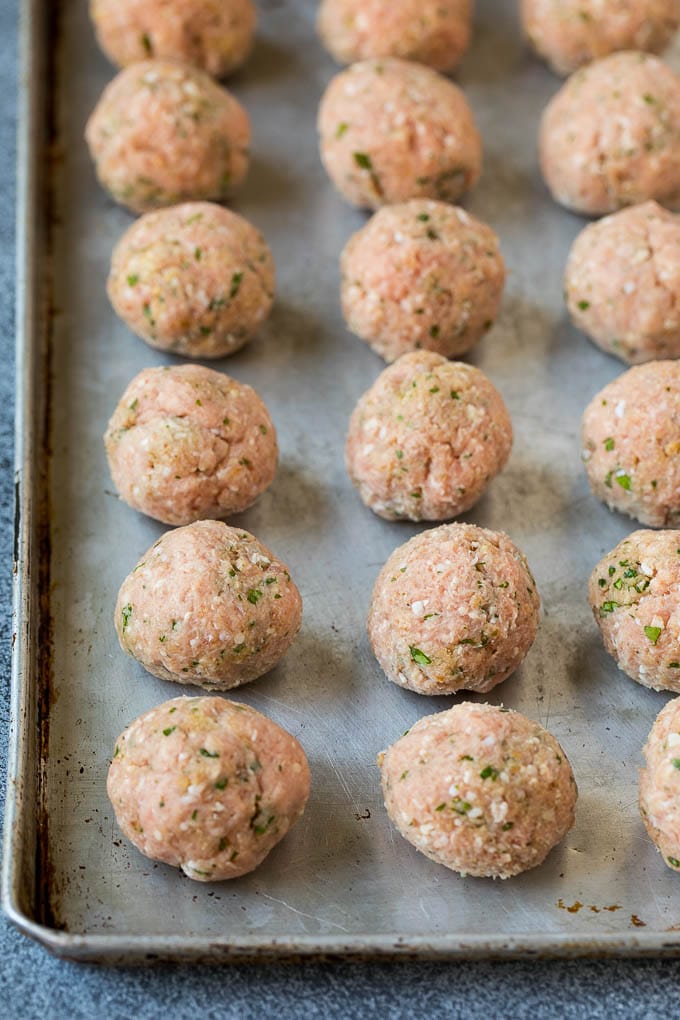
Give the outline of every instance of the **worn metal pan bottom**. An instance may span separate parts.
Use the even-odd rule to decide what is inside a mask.
[[[558,82],[524,50],[511,3],[480,0],[474,45],[460,72],[486,141],[485,175],[466,206],[497,229],[511,273],[500,321],[471,357],[501,388],[513,416],[516,438],[510,465],[466,519],[507,531],[529,556],[544,601],[544,617],[537,641],[521,671],[489,696],[535,718],[555,732],[574,764],[581,792],[576,827],[542,867],[505,883],[461,879],[418,855],[389,825],[380,797],[375,755],[423,714],[449,707],[456,698],[426,699],[387,684],[370,652],[364,622],[371,588],[381,563],[416,527],[381,522],[360,505],[343,470],[342,445],[350,410],[383,365],[343,328],[337,302],[337,253],[365,218],[336,197],[318,164],[314,124],[317,99],[334,69],[314,38],[312,0],[263,1],[260,36],[252,62],[232,85],[253,116],[253,172],[235,207],[265,231],[279,267],[278,305],[258,340],[221,366],[262,393],[278,426],[282,452],[280,473],[269,494],[238,520],[290,563],[306,602],[302,634],[278,669],[237,693],[300,738],[313,766],[313,790],[306,817],[254,874],[230,883],[201,886],[143,858],[119,835],[105,793],[105,775],[115,737],[131,718],[179,691],[147,675],[118,649],[110,618],[119,582],[162,529],[130,511],[111,493],[100,439],[118,394],[141,367],[168,362],[129,334],[109,309],[103,290],[111,248],[130,220],[97,187],[82,139],[86,117],[112,72],[96,49],[84,4],[32,1],[25,5],[20,217],[17,464],[18,518],[11,760],[3,880],[3,906],[16,925],[60,956],[102,962],[143,962],[162,958],[222,961],[320,956],[466,957],[678,954],[678,879],[664,868],[637,818],[636,787],[641,745],[665,698],[624,679],[605,655],[589,615],[584,589],[591,566],[632,527],[594,502],[579,464],[578,422],[587,399],[621,369],[566,325],[560,282],[567,250],[582,221],[551,204],[538,177],[534,148],[538,116]]]

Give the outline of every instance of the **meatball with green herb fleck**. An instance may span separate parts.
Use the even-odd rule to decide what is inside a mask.
[[[653,199],[669,207],[680,206],[680,78],[671,68],[654,56],[636,52],[621,52],[597,61],[572,75],[550,102],[543,115],[540,132],[540,158],[543,175],[553,198],[566,208],[589,215],[600,215]]]
[[[680,697],[669,702],[660,712],[653,725],[644,748],[645,766],[640,770],[639,783],[639,809],[648,834],[659,851],[665,864],[673,870],[680,871]]]
[[[639,530],[631,534],[602,559],[592,572],[589,585],[589,600],[607,651],[626,674],[646,687],[680,693],[680,530],[664,531]]]
[[[453,358],[470,350],[496,320],[505,281],[505,268],[498,240],[492,229],[460,208],[441,202],[416,199],[379,210],[348,242],[341,257],[343,312],[349,329],[368,343],[377,353],[390,362],[410,351],[423,348]]]
[[[432,529],[412,538],[389,557],[374,586],[368,620],[368,634],[375,654],[388,679],[398,685],[426,695],[452,694],[462,689],[486,693],[513,673],[521,664],[534,641],[539,624],[540,599],[526,558],[505,534],[466,524],[451,524]]]
[[[660,52],[668,45],[680,22],[680,0],[521,0],[521,14],[524,29],[534,49],[558,74],[567,75],[584,65],[615,52],[625,50]]]
[[[471,34],[472,0],[401,0],[397,3],[392,0],[321,0],[317,22],[319,34],[324,45],[338,63],[350,64],[359,60],[392,56],[423,63],[441,72],[452,71],[468,48]]]
[[[652,359],[680,357],[680,216],[664,209],[655,202],[648,202],[619,212],[586,227],[576,239],[570,253],[565,276],[565,297],[573,322],[604,350],[629,363],[643,363]]]
[[[404,355],[382,372],[374,384],[360,399],[351,416],[345,451],[346,469],[363,502],[378,515],[389,520],[446,520],[465,512],[478,501],[492,479],[502,470],[508,459],[512,444],[512,425],[506,405],[497,389],[478,368],[459,362],[451,362],[437,353],[422,351]]]
[[[462,703],[448,710],[419,720],[409,731],[378,757],[385,803],[390,818],[402,836],[428,858],[464,876],[507,879],[539,865],[573,826],[578,792],[571,765],[557,739],[538,724],[517,712],[484,704]]]
[[[115,609],[115,624],[121,647],[156,677],[215,690],[226,690],[248,683],[272,669],[289,649],[301,626],[302,600],[287,567],[251,534],[217,521],[201,521],[166,533],[148,550],[122,584]]]
[[[652,527],[674,527],[680,525],[680,361],[653,361],[631,368],[605,387],[592,399],[583,416],[582,431],[583,459],[593,494],[609,507]]]
[[[425,66],[394,58],[366,61],[355,64],[332,79],[321,101],[318,121],[321,159],[330,178],[344,197],[355,206],[375,209],[417,197],[427,197],[455,203],[476,182],[481,172],[482,142],[469,106],[461,90],[449,80]]]
[[[121,498],[133,508],[169,525],[181,525],[208,518],[218,519],[247,510],[269,486],[275,477],[278,455],[276,431],[265,404],[252,388],[214,370],[196,365],[145,369],[132,380],[122,397],[110,421],[104,438],[112,478]]]
[[[192,880],[207,882],[236,878],[255,870],[303,814],[310,790],[310,773],[305,753],[296,739],[272,720],[248,706],[216,697],[180,697],[166,702],[140,716],[128,726],[116,741],[106,788],[119,825],[125,835],[144,856],[180,868]]]
[[[100,46],[113,63],[121,67],[151,58],[172,59],[196,66],[219,78],[231,73],[244,63],[252,48],[257,17],[254,0],[90,0],[90,10]]]
[[[150,60],[134,64],[119,73],[104,91],[87,124],[86,138],[100,183],[116,201],[136,212],[143,212],[193,199],[222,201],[229,197],[245,178],[249,163],[250,123],[246,112],[233,96],[202,71],[174,61]]]
[[[242,217],[220,206],[209,203],[187,203],[171,208],[148,213],[131,225],[114,249],[107,289],[113,308],[130,329],[153,347],[191,357],[214,358],[232,354],[248,342],[270,313],[274,296],[275,272],[272,254],[260,232]]]

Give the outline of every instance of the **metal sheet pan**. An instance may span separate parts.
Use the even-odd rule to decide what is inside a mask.
[[[100,438],[117,396],[137,370],[167,360],[128,334],[107,305],[104,288],[110,251],[130,219],[97,188],[82,138],[85,119],[112,71],[96,48],[84,4],[27,0],[23,14],[23,99],[20,149],[16,598],[10,782],[5,833],[2,905],[17,925],[60,956],[106,963],[166,958],[214,960],[332,955],[424,957],[677,953],[680,947],[677,879],[663,866],[637,819],[636,786],[641,744],[665,697],[642,689],[619,674],[600,646],[584,596],[591,566],[632,527],[590,497],[579,462],[578,423],[587,398],[621,369],[566,324],[561,299],[561,273],[569,244],[583,223],[550,203],[536,169],[535,134],[539,113],[558,82],[525,52],[509,0],[479,0],[475,41],[460,74],[487,142],[484,177],[466,205],[498,230],[511,273],[500,321],[471,358],[501,387],[513,414],[517,439],[509,467],[466,519],[508,531],[529,556],[545,603],[541,632],[523,668],[490,696],[536,718],[556,734],[573,760],[581,792],[576,827],[543,867],[506,883],[461,879],[421,857],[391,829],[380,799],[375,754],[423,714],[449,707],[455,698],[425,699],[387,684],[372,656],[363,626],[372,583],[386,555],[418,529],[379,521],[360,505],[343,470],[342,447],[349,412],[383,365],[344,329],[337,302],[337,258],[344,241],[366,219],[336,197],[317,160],[314,123],[317,101],[334,68],[314,38],[312,0],[264,1],[257,50],[233,87],[252,114],[255,132],[252,175],[234,206],[265,231],[279,267],[278,301],[272,318],[254,343],[221,366],[263,393],[279,429],[283,460],[271,492],[238,520],[291,563],[305,600],[304,630],[277,670],[236,694],[297,734],[309,754],[315,784],[305,818],[254,874],[229,884],[198,885],[139,856],[118,833],[104,792],[112,741],[129,719],[179,691],[147,674],[119,651],[110,619],[119,581],[163,529],[123,506],[111,492]]]

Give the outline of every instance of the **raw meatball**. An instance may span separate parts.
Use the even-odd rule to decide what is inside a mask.
[[[567,75],[583,65],[621,50],[660,52],[670,41],[680,22],[680,3],[676,0],[521,0],[521,13],[524,29],[534,48],[558,74]]]
[[[640,530],[634,532],[601,560],[592,573],[589,586],[590,604],[608,652],[625,673],[646,687],[680,692],[680,531],[661,532]]]
[[[318,29],[323,43],[338,63],[349,64],[359,60],[394,56],[426,64],[439,71],[452,71],[468,48],[471,32],[472,0],[400,0],[399,4],[391,0],[322,0],[318,15]]]
[[[544,112],[540,134],[540,156],[543,175],[555,200],[569,209],[587,214],[599,215],[651,199],[672,206],[680,204],[680,78],[658,58],[640,53],[624,52],[599,60],[573,75],[552,100]]]
[[[199,70],[172,61],[152,60],[132,65],[121,72],[105,89],[87,124],[86,138],[100,182],[115,200],[138,212],[175,204],[188,199],[225,199],[245,179],[249,161],[250,125],[246,112],[232,95]]]
[[[508,878],[541,864],[548,854],[573,826],[577,789],[570,763],[557,740],[547,730],[519,713],[485,704],[463,703],[443,712],[423,718],[377,759],[381,769],[383,793],[388,814],[402,836],[430,859],[466,876]]]
[[[90,9],[99,44],[111,61],[121,67],[153,57],[177,60],[201,68],[216,77],[226,76],[242,65],[251,51],[256,24],[256,9],[253,0],[90,0]]]
[[[348,201],[360,207],[376,208],[421,196],[454,202],[477,181],[481,169],[482,145],[471,111],[461,90],[450,81],[426,67],[389,57],[379,62],[369,61],[356,64],[336,76],[330,83],[321,102],[318,121],[321,157],[330,178]]]
[[[492,325],[497,315],[505,281],[505,268],[496,235],[488,226],[461,209],[439,202],[418,199],[382,209],[349,240],[342,254],[342,309],[349,328],[389,362],[409,351],[424,348],[452,358],[468,351]]]
[[[176,207],[147,214],[131,225],[114,250],[108,284],[108,294],[115,310],[132,331],[154,347],[194,357],[213,358],[233,353],[246,343],[269,314],[273,303],[275,276],[272,254],[261,234],[243,218],[219,206],[207,203],[188,203]]]
[[[512,424],[500,393],[480,370],[467,364],[450,362],[440,355],[426,351],[404,355],[381,374],[373,385],[360,399],[351,417],[345,452],[347,470],[363,502],[378,515],[387,519],[444,520],[462,513],[476,503],[493,477],[506,465],[512,445]]]
[[[643,821],[652,840],[663,857],[664,863],[674,870],[680,870],[680,697],[669,702],[659,713],[651,730],[644,751],[646,766],[640,770],[639,805]]]
[[[219,690],[228,690],[255,679],[273,668],[291,645],[301,626],[302,600],[286,566],[249,533],[216,521],[202,521],[166,533],[154,544],[121,585],[115,612],[115,623],[121,647],[158,678]]]
[[[136,376],[125,391],[111,419],[104,437],[112,478],[121,497],[129,506],[169,525],[182,525],[206,518],[221,518],[240,512],[251,506],[272,482],[276,472],[278,453],[276,432],[266,406],[252,388],[221,373],[196,365],[146,369]]]
[[[582,428],[583,457],[592,492],[611,509],[617,510],[653,527],[671,526],[680,523],[680,363],[673,361],[657,361],[631,368],[599,392],[585,409]]]
[[[602,348],[629,363],[640,363],[657,358],[680,358],[680,217],[663,209],[656,202],[649,202],[617,213],[587,227],[577,238],[572,248],[566,270],[565,293],[570,314],[575,324]]]
[[[120,829],[143,855],[182,869],[187,876],[198,881],[216,881],[235,878],[254,870],[303,814],[310,790],[310,773],[305,753],[296,739],[273,721],[246,705],[215,697],[178,698],[166,702],[134,720],[118,738],[108,776],[107,789]]]
[[[450,694],[462,689],[486,693],[504,680],[520,666],[536,637],[541,603],[526,558],[505,534],[465,524],[444,525],[416,536],[391,554],[375,583],[368,619],[368,631],[373,650],[388,678],[396,684],[426,695]]]

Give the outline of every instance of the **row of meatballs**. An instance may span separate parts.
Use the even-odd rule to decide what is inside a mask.
[[[257,16],[254,0],[191,0],[181,3],[169,3],[165,0],[91,0],[90,9],[100,45],[115,65],[124,66],[154,56],[190,63],[221,79],[243,65],[252,48]],[[318,32],[324,45],[340,65],[370,58],[395,56],[422,63],[444,73],[455,69],[468,47],[471,38],[472,0],[341,0],[321,0],[317,17]],[[568,74],[584,64],[618,50],[662,51],[680,24],[680,6],[676,0],[534,0],[520,0],[520,12],[525,33],[535,49],[558,74]]]
[[[194,878],[232,877],[254,867],[302,811],[310,780],[297,742],[252,710],[240,730],[233,714],[246,708],[213,699],[179,699],[142,718],[125,732],[115,751],[109,783],[112,800],[133,810],[120,824],[145,853],[182,866]],[[382,761],[386,805],[401,832],[433,858],[466,873],[508,876],[540,862],[571,824],[576,793],[570,766],[554,739],[523,717],[486,706],[460,706],[413,727],[418,741],[403,758],[393,747]],[[343,261],[343,302],[349,323],[389,361],[416,347],[454,355],[465,352],[493,324],[505,274],[493,233],[463,212],[429,200],[378,213],[364,242],[348,246]],[[387,421],[368,420],[369,433],[355,444],[367,478],[353,474],[351,441],[347,463],[366,503],[388,518],[447,519],[472,505],[508,457],[512,431],[502,400],[485,377],[467,366],[451,366],[435,354],[400,360],[386,389]],[[428,70],[395,59],[353,67],[330,85],[320,112],[322,158],[335,184],[355,204],[377,207],[408,198],[456,200],[479,176],[482,146],[461,91]],[[179,579],[203,561],[196,547],[181,567],[184,532],[227,527],[206,520],[175,533],[180,549],[175,562],[161,540],[137,566],[140,589],[121,590],[116,617],[122,645],[156,674],[219,689],[232,687],[268,670],[288,647],[300,624],[299,595],[286,569],[245,532],[226,538],[235,601],[231,631],[223,613],[227,579],[214,576],[209,549],[201,576],[183,593],[218,611],[213,630],[180,610],[156,627],[153,601],[167,616],[170,594],[183,594]],[[229,94],[196,72],[169,62],[147,61],[112,82],[87,128],[100,179],[116,198],[139,212],[188,197],[225,198],[247,173],[249,130],[247,116]],[[216,356],[238,349],[267,315],[273,295],[273,265],[266,246],[243,220],[211,230],[221,211],[168,209],[176,223],[145,217],[133,228],[143,234],[136,265],[125,264],[110,281],[110,294],[125,320],[151,343],[186,354]],[[195,518],[236,512],[235,492],[250,503],[272,478],[276,460],[274,428],[261,402],[225,378],[206,399],[150,379],[124,398],[120,420],[107,433],[111,466],[121,492],[134,506],[166,519],[135,500],[145,488],[144,463],[160,468],[145,492]],[[461,638],[457,658],[446,635],[439,650],[436,629],[446,630],[445,612],[426,612],[428,598],[412,599],[407,611],[431,631],[394,655],[393,624],[383,627],[384,661],[379,652],[380,623],[369,626],[376,653],[391,679],[407,686],[434,680],[434,690],[490,689],[519,665],[535,635],[539,602],[532,583],[536,605],[506,618],[493,607],[489,630]],[[130,796],[139,771],[127,755],[141,742],[159,748],[159,774],[185,790],[179,815],[157,814],[178,799]],[[459,784],[450,782],[450,753],[437,762],[449,785],[431,823],[423,796],[438,776],[414,768],[427,764],[423,743],[454,745],[458,727],[468,736]],[[407,413],[394,415],[419,442],[434,442],[435,457],[424,459],[398,428],[390,435],[392,406],[413,369],[423,377]],[[399,246],[413,240],[412,278],[429,268],[434,286],[406,301]],[[439,422],[430,400],[441,392],[455,409],[454,446],[426,432]],[[135,140],[153,116],[162,121],[155,151],[140,152]],[[371,101],[389,120],[375,152]],[[380,275],[391,241],[398,265],[369,287],[371,267]],[[479,624],[481,578],[474,577],[469,624]],[[147,32],[143,56],[179,56],[162,51]],[[388,460],[375,462],[373,440],[387,437]],[[404,158],[405,138],[415,138],[419,161]],[[480,767],[469,766],[496,744],[501,750]],[[210,482],[200,493],[192,483],[197,468]],[[440,363],[459,371],[459,377],[438,379]],[[213,437],[198,444],[191,418]],[[161,249],[160,274],[147,259],[154,247]],[[197,228],[188,246],[171,235]],[[218,429],[231,427],[232,458]],[[159,729],[155,724],[165,711],[179,719]],[[235,413],[213,422],[227,399]],[[434,103],[445,116],[441,124],[425,110]],[[224,826],[232,807],[244,825]],[[160,415],[144,400],[148,382]],[[648,194],[667,200],[670,195],[655,184]],[[261,752],[280,743],[275,755],[253,753],[256,739]],[[221,734],[205,740],[209,718]],[[413,768],[392,774],[390,760]],[[649,178],[664,178],[664,160]],[[476,558],[474,572],[483,574],[486,563]],[[513,813],[513,786],[522,811]],[[431,252],[417,251],[424,238]],[[230,752],[220,744],[226,730]],[[200,768],[190,776],[194,755]]]
[[[145,855],[181,867],[188,876],[202,882],[237,877],[256,867],[302,813],[311,786],[308,766],[299,742],[271,721],[243,704],[207,697],[173,699],[134,721],[116,743],[107,786],[122,830]],[[573,824],[577,790],[569,760],[553,736],[519,713],[487,705],[465,703],[421,720],[379,758],[386,809],[400,833],[431,859],[463,874],[506,878],[540,864]],[[157,676],[214,690],[230,689],[269,670],[292,643],[301,623],[301,599],[287,568],[251,535],[216,521],[202,521],[167,533],[147,552],[120,588],[115,619],[121,646]],[[504,534],[455,523],[423,532],[392,553],[376,581],[368,622],[370,641],[389,680],[428,695],[467,689],[487,692],[521,665],[538,628],[539,596],[525,557]],[[607,646],[624,670],[645,685],[677,689],[678,589],[680,532],[640,531],[619,544],[594,570],[590,584],[591,603]],[[669,867],[680,870],[680,814],[678,810],[680,698],[660,712],[645,749],[647,768],[641,773],[640,806],[645,825]]]

